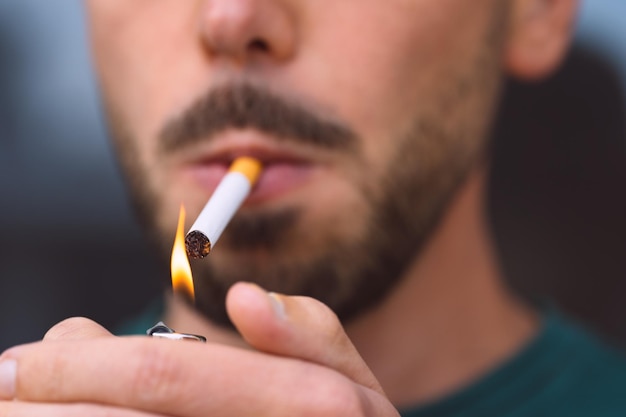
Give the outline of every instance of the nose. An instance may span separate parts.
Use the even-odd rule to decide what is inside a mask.
[[[202,40],[209,54],[214,57],[227,58],[242,64],[260,57],[270,58],[274,60],[286,60],[294,54],[296,42],[296,26],[293,20],[293,14],[287,9],[286,2],[275,0],[207,0],[201,13],[200,32]]]

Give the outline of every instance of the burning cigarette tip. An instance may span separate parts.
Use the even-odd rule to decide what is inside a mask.
[[[203,233],[197,230],[193,230],[186,235],[185,240],[186,251],[188,256],[193,259],[201,259],[205,257],[210,253],[211,249],[211,243],[208,237]]]

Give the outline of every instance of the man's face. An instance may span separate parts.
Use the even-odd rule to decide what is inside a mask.
[[[380,300],[412,261],[445,209],[445,205],[482,150],[500,79],[501,46],[508,3],[497,0],[212,0],[90,0],[89,7],[95,56],[111,127],[141,215],[166,255],[171,247],[180,204],[184,204],[193,222],[235,156],[248,155],[259,157],[265,166],[260,182],[208,258],[193,264],[199,308],[215,321],[225,321],[223,306],[224,293],[235,280],[255,281],[270,290],[311,295],[329,304],[345,320]]]

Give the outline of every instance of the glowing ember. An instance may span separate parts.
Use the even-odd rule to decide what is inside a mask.
[[[185,218],[185,208],[181,205],[177,230],[171,258],[171,274],[173,289],[176,294],[180,294],[189,298],[193,303],[194,299],[194,287],[191,269],[186,252],[185,243],[185,234],[184,230]]]

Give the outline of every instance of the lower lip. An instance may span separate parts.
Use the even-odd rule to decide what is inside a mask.
[[[257,183],[243,205],[257,204],[271,200],[276,199],[289,193],[304,185],[310,178],[314,169],[312,165],[304,164],[274,163],[264,167]],[[191,174],[195,181],[200,184],[202,188],[212,193],[228,171],[228,166],[221,164],[209,164],[192,167]]]

